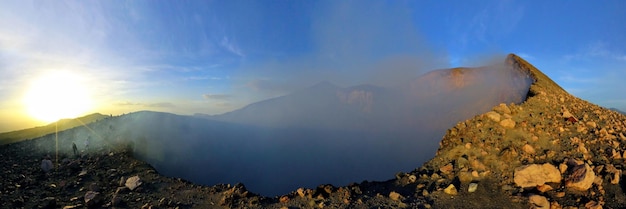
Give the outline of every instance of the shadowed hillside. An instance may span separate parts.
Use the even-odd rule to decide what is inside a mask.
[[[12,143],[27,139],[31,139],[62,131],[87,124],[109,117],[98,113],[87,115],[82,117],[71,119],[63,119],[45,126],[38,127],[15,131],[0,133],[0,145],[5,144]]]

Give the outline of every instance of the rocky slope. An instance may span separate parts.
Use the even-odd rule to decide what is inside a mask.
[[[61,166],[46,173],[40,168],[43,153],[37,153],[38,147],[51,146],[54,142],[37,139],[2,146],[0,169],[0,208],[245,208],[495,208],[626,208],[626,183],[623,179],[626,155],[626,116],[587,102],[569,94],[534,67],[515,55],[508,55],[508,64],[527,71],[534,81],[526,101],[520,105],[500,104],[491,111],[461,122],[448,130],[435,157],[416,170],[406,173],[399,173],[392,179],[382,182],[364,182],[341,186],[321,185],[316,188],[303,188],[277,197],[264,197],[248,192],[243,185],[217,185],[208,187],[195,185],[182,180],[163,177],[147,164],[134,159],[126,144],[118,144],[95,148],[79,156],[65,156]]]

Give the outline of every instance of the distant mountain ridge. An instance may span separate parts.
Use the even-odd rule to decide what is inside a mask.
[[[348,87],[341,87],[325,81],[304,89],[299,90],[287,95],[257,102],[227,113],[212,116],[197,114],[195,116],[221,121],[268,127],[303,127],[324,130],[359,130],[404,131],[418,129],[443,130],[459,121],[489,110],[492,107],[502,103],[521,103],[525,98],[532,80],[528,74],[503,63],[479,68],[458,68],[434,70],[418,77],[398,88],[389,88],[366,84]]]
[[[95,113],[72,119],[62,119],[44,126],[37,127],[20,130],[13,131],[2,133],[0,133],[0,145],[5,144],[16,142],[23,140],[44,136],[48,134],[54,133],[57,131],[62,131],[86,124],[88,124],[111,116],[109,116],[98,113]]]
[[[323,82],[287,95],[254,103],[237,110],[219,115],[210,116],[198,115],[208,119],[268,127],[303,127],[315,129],[334,130],[369,130],[373,129],[388,130],[393,128],[392,115],[387,115],[383,113],[391,113],[399,100],[400,96],[384,88],[371,85],[362,85],[345,88],[339,87],[329,82]]]

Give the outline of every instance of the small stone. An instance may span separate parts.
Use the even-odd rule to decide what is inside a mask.
[[[546,199],[548,198],[538,195],[531,195],[529,198],[529,202],[533,208],[540,209],[550,209],[550,202]]]
[[[587,147],[586,149],[584,142],[583,144],[582,142],[578,144],[578,151],[579,151],[584,154],[587,154],[588,152]]]
[[[148,203],[144,204],[141,208],[142,209],[151,209],[151,207],[150,203]]]
[[[100,196],[98,192],[89,191],[84,195],[84,199],[86,206],[90,208],[97,207],[100,202]]]
[[[603,181],[603,180],[602,176],[596,176],[593,182],[593,184],[600,186],[602,185]]]
[[[484,114],[490,119],[495,122],[500,122],[501,117],[500,114],[497,113],[493,111],[491,111]]]
[[[135,176],[128,178],[126,181],[125,186],[131,190],[132,191],[141,185],[142,183],[139,177],[140,176]]]
[[[486,164],[485,166],[483,163],[476,159],[474,159],[470,161],[470,165],[474,170],[478,170],[483,171],[487,170]]]
[[[585,208],[588,209],[602,209],[602,205],[597,202],[592,200],[592,201],[589,202],[585,204]]]
[[[564,192],[558,192],[554,195],[559,198],[560,198],[564,197],[566,193]]]
[[[87,173],[87,171],[83,171],[85,170],[81,171],[78,175],[80,177],[85,176]]]
[[[553,187],[549,185],[545,184],[544,185],[540,185],[536,188],[541,192],[544,193],[548,191],[553,190]]]
[[[615,159],[621,159],[622,157],[619,151],[616,151],[614,148],[612,151],[612,158]]]
[[[431,175],[431,179],[434,180],[436,180],[441,178],[441,176],[436,173],[434,173]]]
[[[577,121],[579,120],[574,117],[568,117],[570,118],[566,118],[566,121],[573,123],[579,122]]]
[[[439,170],[444,174],[448,174],[452,172],[453,168],[453,165],[450,163],[446,165],[441,167],[440,168]]]
[[[468,187],[468,192],[472,193],[476,191],[478,187],[478,184],[476,183],[470,183]]]
[[[510,109],[506,104],[502,103],[500,104],[499,105],[494,107],[493,110],[502,114],[511,114],[511,110]]]
[[[279,198],[279,202],[282,203],[287,203],[289,201],[289,197],[287,196],[282,196]]]
[[[43,199],[43,204],[41,208],[46,209],[51,209],[56,208],[57,204],[57,202],[55,198],[53,197],[47,197]]]
[[[596,128],[596,123],[592,121],[588,122],[587,121],[586,125],[592,128]]]
[[[616,185],[617,183],[618,185],[620,181],[620,177],[622,174],[622,170],[616,170],[613,174],[613,175],[611,179],[610,183]]]
[[[332,194],[332,193],[334,189],[332,185],[325,185],[323,188],[326,193],[328,194]]]
[[[514,128],[516,124],[516,122],[511,119],[507,119],[500,121],[500,123],[499,123],[502,127],[510,129]]]
[[[120,194],[126,191],[127,189],[128,191],[128,188],[124,186],[120,187],[117,187],[117,188],[114,194]]]
[[[468,183],[473,181],[475,177],[472,176],[471,172],[467,171],[460,171],[457,176],[460,182],[464,183]]]
[[[298,188],[297,191],[298,196],[303,197],[305,197],[305,190],[302,188]]]
[[[566,163],[565,162],[559,165],[559,167],[560,173],[563,174],[566,172],[568,167]]]
[[[398,193],[394,191],[391,191],[389,195],[389,198],[395,201],[401,200],[400,199],[402,196]]]
[[[124,186],[124,185],[126,181],[126,179],[123,175],[120,179],[119,184],[119,186]]]
[[[458,193],[456,187],[452,184],[451,184],[445,189],[444,188],[444,192],[447,194],[452,195],[457,195]]]
[[[41,165],[41,169],[45,172],[47,173],[48,172],[54,168],[54,167],[51,160],[47,158],[43,160],[42,159]]]
[[[522,149],[525,153],[532,154],[536,153],[535,152],[535,150],[532,146],[528,144],[527,144],[523,146]]]
[[[567,119],[569,118],[573,118],[576,117],[567,110],[567,109],[563,108],[562,113],[562,117]]]
[[[478,172],[474,170],[474,171],[471,172],[471,175],[476,178],[480,177],[479,176]]]
[[[121,204],[122,200],[122,198],[121,198],[116,195],[115,194],[111,200],[111,206],[119,206]]]
[[[514,176],[514,181],[516,185],[525,188],[529,187],[533,187],[545,184],[547,182],[560,182],[562,178],[560,171],[556,167],[548,163],[542,164],[544,165],[535,164],[524,166],[519,167],[515,169]]]
[[[417,179],[418,178],[414,175],[409,175],[408,180],[409,178],[409,183],[415,183]]]

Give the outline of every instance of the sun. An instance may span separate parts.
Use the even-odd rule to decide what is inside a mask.
[[[46,122],[53,122],[60,119],[77,117],[89,111],[92,107],[92,103],[87,84],[84,78],[76,74],[64,71],[54,71],[42,75],[32,80],[30,85],[24,96],[23,102],[27,113],[34,118]]]

